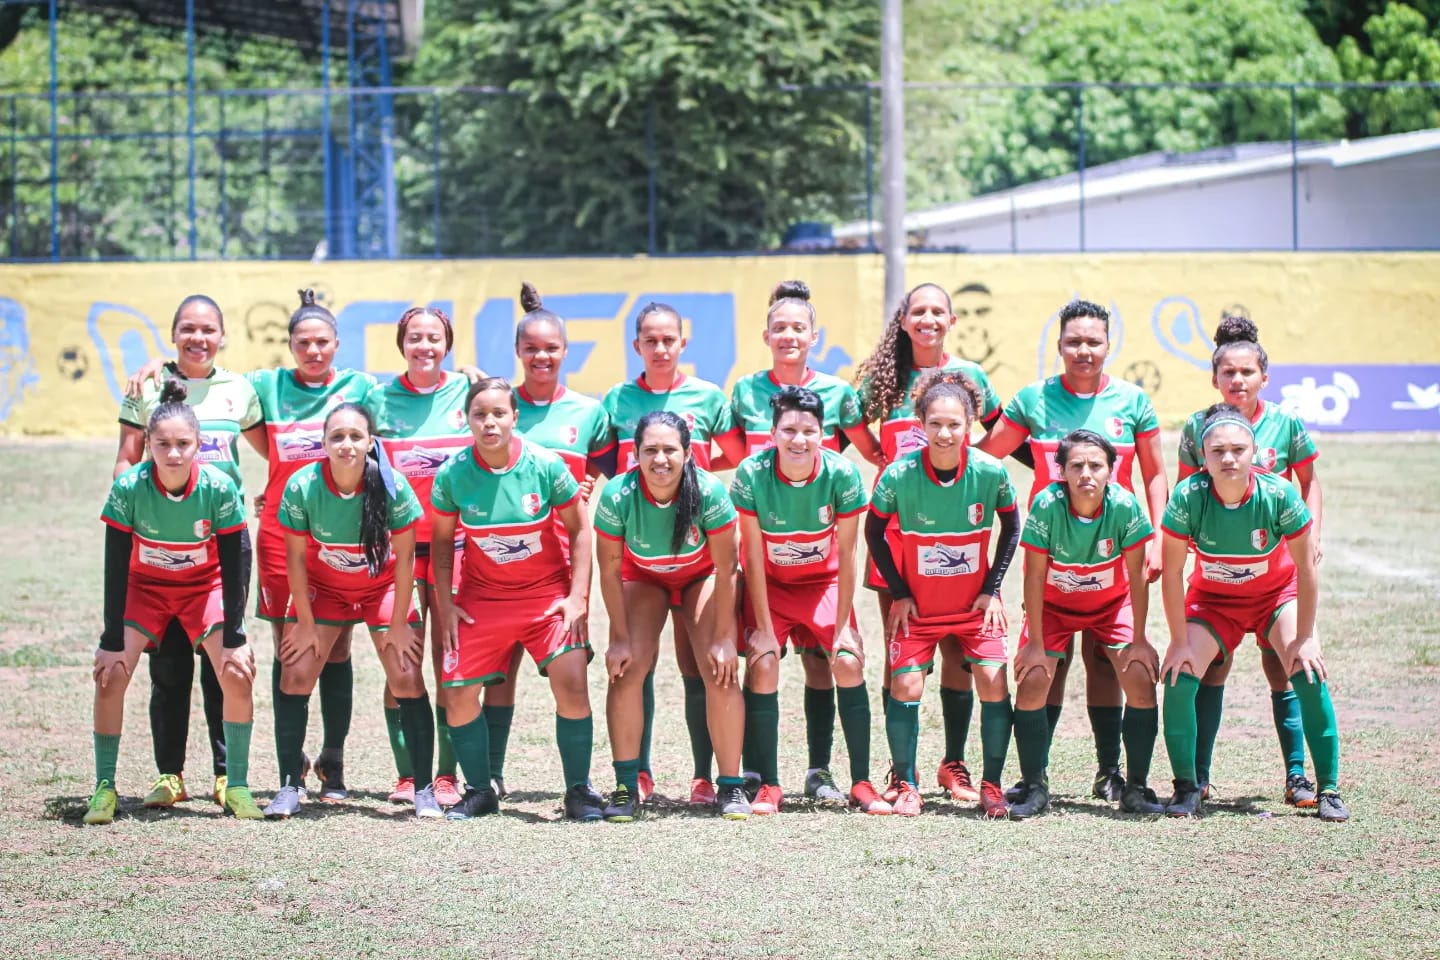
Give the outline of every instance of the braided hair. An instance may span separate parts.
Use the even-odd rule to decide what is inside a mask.
[[[903,327],[913,296],[922,289],[932,288],[940,291],[949,306],[951,301],[948,292],[938,284],[927,282],[918,285],[909,291],[887,324],[875,349],[857,370],[857,384],[866,383],[864,417],[867,422],[881,420],[902,401],[911,372],[915,369],[912,341]]]
[[[667,426],[677,430],[682,448],[687,455],[682,470],[681,480],[675,500],[674,527],[671,540],[671,553],[678,554],[684,545],[686,534],[699,517],[701,510],[701,495],[693,456],[689,456],[691,445],[691,432],[684,419],[670,410],[656,410],[644,414],[638,421],[633,441],[637,450],[642,446],[646,431],[653,426]]]

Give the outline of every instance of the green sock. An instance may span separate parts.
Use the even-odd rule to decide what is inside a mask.
[[[743,787],[745,778],[741,777],[718,776],[716,780],[717,792],[721,791],[727,788],[739,787]]]
[[[834,688],[815,689],[806,686],[804,697],[804,711],[806,722],[809,769],[829,769],[832,758],[836,711],[836,697]]]
[[[435,706],[436,735],[437,777],[442,776],[455,777],[457,765],[453,746],[451,742],[446,707]]]
[[[972,690],[959,690],[941,686],[940,693],[946,747],[944,761],[963,761],[973,713],[974,695]]]
[[[556,740],[562,763],[562,768],[567,790],[572,786],[589,784],[593,737],[593,715],[575,719],[567,719],[557,714],[555,725]]]
[[[1122,723],[1123,707],[1088,707],[1088,712],[1096,749],[1097,762],[1100,769],[1106,770],[1119,767],[1121,755]]]
[[[890,698],[885,725],[895,774],[898,778],[912,784],[917,783],[915,770],[920,714],[920,701],[901,701]]]
[[[353,664],[349,658],[340,663],[327,663],[320,673],[318,685],[323,732],[323,749],[342,752],[350,727],[353,708]]]
[[[1048,750],[1049,732],[1046,711],[1042,707],[1032,710],[1015,709],[1013,713],[1014,723],[1014,734],[1021,776],[1028,783],[1038,783],[1044,779],[1046,755]]]
[[[1139,785],[1147,784],[1159,727],[1159,707],[1142,708],[1128,705],[1124,708],[1123,729],[1124,746],[1127,768],[1127,782]]]
[[[399,708],[385,707],[384,712],[387,733],[398,778],[410,778],[414,776],[410,754],[406,746],[401,721],[401,712]]]
[[[639,758],[625,761],[613,761],[612,765],[614,769],[617,784],[627,787],[633,797],[638,797],[638,774],[641,768]]]
[[[893,701],[888,687],[882,687],[880,704],[881,708],[881,714],[882,718],[888,716],[889,707]]]
[[[1338,789],[1340,750],[1335,711],[1325,681],[1311,683],[1302,669],[1290,678],[1302,715],[1305,737],[1315,765],[1317,786],[1320,792],[1332,792]]]
[[[1305,743],[1301,710],[1295,691],[1288,690],[1271,693],[1273,719],[1287,770],[1287,776],[1303,776],[1305,772]]]
[[[226,750],[227,766],[227,787],[248,787],[248,766],[253,728],[253,722],[234,722],[224,721],[223,726]]]
[[[451,741],[460,767],[466,780],[471,787],[477,790],[490,789],[491,773],[489,765],[489,727],[483,715],[468,723],[460,726],[450,726]]]
[[[686,723],[692,749],[693,777],[710,780],[713,755],[713,748],[708,728],[705,685],[702,677],[683,677]]]
[[[415,788],[422,791],[433,783],[435,733],[433,709],[427,692],[418,697],[397,699],[404,738],[411,759]]]
[[[851,783],[870,780],[871,716],[866,688],[863,681],[859,686],[847,688],[841,687],[836,688],[837,708],[849,758]]]
[[[1010,745],[1013,718],[1011,702],[1008,696],[1004,700],[993,702],[981,701],[981,722],[983,769],[982,780],[999,785]]]
[[[646,676],[642,688],[643,723],[639,757],[639,770],[652,774],[651,761],[651,750],[655,709],[654,671],[650,671]]]
[[[281,691],[282,665],[280,658],[277,655],[272,661],[271,679],[272,705],[278,701],[278,696]]]
[[[1196,748],[1196,765],[1197,783],[1209,783],[1214,749],[1220,725],[1223,711],[1224,686],[1211,686],[1202,684],[1196,696],[1197,733]]]
[[[276,694],[274,709],[274,732],[281,785],[299,787],[302,783],[302,757],[304,740],[308,724],[310,694],[289,694],[281,692]]]
[[[779,786],[778,767],[778,737],[779,717],[778,692],[762,694],[745,689],[745,730],[753,752],[754,765],[752,769],[760,775],[762,784]]]
[[[494,706],[486,704],[482,711],[482,715],[488,725],[489,739],[489,764],[492,777],[502,777],[508,746],[508,742],[513,722],[514,706]]]
[[[100,781],[108,781],[113,787],[115,782],[120,736],[94,733],[94,747],[97,787]]]
[[[1173,685],[1162,677],[1164,693],[1163,704],[1164,737],[1174,777],[1177,781],[1196,783],[1196,752],[1197,730],[1196,700],[1200,685],[1199,679],[1187,673],[1179,673]]]
[[[1047,722],[1049,729],[1051,739],[1053,742],[1054,733],[1062,713],[1063,706],[1056,704],[1047,704],[1045,708],[1047,715]]]

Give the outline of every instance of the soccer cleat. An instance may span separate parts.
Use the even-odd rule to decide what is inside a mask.
[[[1007,802],[1013,804],[1023,801],[1028,791],[1028,783],[1022,779],[1016,782],[1013,786],[1005,790],[1005,798]]]
[[[1120,803],[1121,812],[1131,814],[1158,815],[1166,813],[1166,806],[1160,803],[1154,791],[1144,784],[1127,783],[1121,796]]]
[[[1203,803],[1203,794],[1200,786],[1191,781],[1183,780],[1174,780],[1174,793],[1169,802],[1164,809],[1166,815],[1178,818],[1187,818],[1198,817],[1201,811]]]
[[[883,800],[872,783],[867,780],[854,783],[849,794],[848,803],[868,815],[888,815],[892,813],[892,806]]]
[[[1018,803],[1009,805],[1009,814],[1012,819],[1021,820],[1041,814],[1049,807],[1050,797],[1047,785],[1043,782],[1028,783],[1025,797]],[[1002,795],[1002,799],[1009,800]],[[987,811],[987,815],[992,815]]]
[[[691,806],[707,806],[717,804],[716,788],[710,780],[702,777],[697,777],[691,780],[689,800]],[[739,789],[743,791],[743,786]]]
[[[846,795],[839,789],[831,772],[827,769],[820,768],[807,771],[804,790],[806,796],[812,798],[821,803],[844,803],[847,799]]]
[[[742,771],[743,784],[747,798],[753,802],[763,785],[763,779],[759,773],[754,771]]]
[[[1202,800],[1207,801],[1211,798],[1212,786],[1210,782],[1201,780],[1198,784],[1198,787]],[[1218,794],[1218,790],[1215,792]]]
[[[503,799],[509,796],[503,777],[498,775],[491,776],[491,789],[496,795],[498,799]]]
[[[443,807],[449,807],[459,803],[461,796],[455,775],[443,775],[435,778],[432,787],[436,801]]]
[[[900,781],[895,801],[891,804],[893,815],[912,817],[919,816],[923,808],[923,799],[914,785],[904,781]]]
[[[228,787],[228,776],[225,774],[217,774],[214,778],[212,789],[212,798],[217,805],[225,807],[225,798]]]
[[[477,790],[472,787],[468,787],[458,803],[445,812],[444,817],[450,820],[465,820],[498,813],[499,809],[499,801],[494,789]]]
[[[650,771],[645,770],[641,770],[637,777],[637,803],[648,803],[655,794],[655,785],[653,777]]]
[[[898,776],[892,763],[887,773],[886,787],[880,796],[884,801],[893,805],[896,801],[900,793],[903,786],[903,782]]]
[[[1121,774],[1118,767],[1109,767],[1098,770],[1092,783],[1092,797],[1114,803],[1120,801],[1125,785],[1125,779]]]
[[[348,798],[348,790],[344,782],[344,768],[343,757],[337,753],[323,749],[314,762],[314,770],[321,784],[319,792],[319,798],[328,801],[340,801]]]
[[[982,781],[979,800],[982,813],[987,818],[994,819],[1007,818],[1011,812],[1005,798],[1003,789],[996,783],[988,781]],[[1045,798],[1048,806],[1048,789],[1046,789]],[[1031,785],[1031,790],[1035,789],[1035,785]]]
[[[223,805],[224,809],[238,819],[245,820],[260,820],[265,818],[265,814],[257,804],[247,786],[227,787],[223,795],[224,799]]]
[[[416,798],[415,782],[413,777],[399,777],[394,788],[386,800],[391,803],[414,803]]]
[[[300,811],[301,802],[300,789],[290,785],[287,778],[286,784],[278,791],[264,810],[264,817],[271,819],[287,819]]]
[[[88,804],[88,808],[83,818],[83,823],[87,825],[102,825],[112,823],[118,803],[118,796],[112,784],[107,780],[103,780],[97,786]]]
[[[757,815],[771,815],[780,813],[783,797],[781,788],[776,785],[762,785],[751,805],[752,812]]]
[[[444,816],[441,806],[435,796],[433,785],[417,790],[413,789],[413,779],[411,783],[415,817],[426,819],[438,819]]]
[[[171,807],[175,804],[189,799],[182,777],[174,774],[162,774],[155,781],[150,791],[144,799],[143,803],[146,808],[154,809]]]
[[[1286,784],[1284,798],[1284,802],[1289,805],[1304,809],[1313,808],[1317,805],[1317,796],[1315,784],[1302,775],[1289,775]]]
[[[713,801],[720,815],[727,820],[745,820],[749,818],[752,812],[752,807],[741,784],[735,784],[721,788]],[[702,782],[708,785],[710,782],[696,778],[698,782]],[[694,794],[692,790],[692,803]],[[762,787],[762,792],[767,788]]]
[[[950,760],[942,763],[937,771],[937,782],[941,788],[947,790],[954,801],[973,802],[980,800],[981,794],[975,790],[968,768],[963,760]]]
[[[628,787],[623,784],[619,784],[612,793],[610,801],[603,810],[603,818],[609,822],[626,823],[634,821],[637,817],[639,803],[638,795],[632,796]]]
[[[604,818],[604,801],[589,783],[572,785],[564,795],[564,816],[568,819],[580,822],[597,822]]]
[[[1350,816],[1337,791],[1326,791],[1319,794],[1318,801],[1318,816],[1322,821],[1331,822],[1347,822]]]

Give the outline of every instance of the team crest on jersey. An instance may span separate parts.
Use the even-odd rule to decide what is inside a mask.
[[[452,411],[448,414],[446,419],[449,426],[455,429],[463,428],[466,424],[466,411],[463,409],[457,409]]]
[[[541,533],[536,531],[527,533],[512,535],[493,534],[474,540],[475,544],[492,562],[501,565],[527,560],[539,554],[541,549]]]
[[[535,493],[529,493],[522,496],[521,505],[525,513],[531,516],[537,516],[541,509],[542,503],[540,495]]]
[[[579,439],[579,431],[577,426],[567,426],[561,429],[562,442],[567,446],[573,446],[577,444]]]
[[[950,577],[977,573],[979,569],[979,550],[976,544],[950,545],[936,544],[918,546],[918,566],[920,575],[928,577]]]
[[[697,524],[691,524],[685,536],[684,542],[689,546],[694,547],[698,546],[700,542],[700,530]]]
[[[1100,556],[1107,559],[1112,556],[1114,549],[1114,542],[1113,538],[1101,538],[1097,544],[1097,550]]]
[[[822,524],[828,524],[832,522],[834,515],[834,511],[832,505],[827,504],[820,507],[818,513],[819,519]]]
[[[967,518],[971,524],[978,524],[982,521],[984,514],[984,508],[983,504],[977,502],[971,504],[967,509]]]
[[[459,656],[458,649],[450,649],[445,652],[442,667],[444,673],[448,674],[452,674],[458,669],[459,663]]]
[[[891,665],[899,660],[902,652],[902,645],[897,639],[889,644],[889,658]]]
[[[1276,448],[1268,447],[1257,449],[1254,460],[1255,466],[1267,472],[1273,472],[1275,466],[1278,460]]]
[[[1123,436],[1124,430],[1124,423],[1119,417],[1109,417],[1105,424],[1106,430],[1112,439],[1119,439]]]
[[[1266,550],[1269,544],[1269,532],[1262,528],[1252,529],[1251,538],[1251,542],[1253,547],[1258,550]]]
[[[696,425],[696,419],[693,412],[688,411],[683,414],[683,418],[685,421],[689,430],[693,433]]]
[[[193,532],[196,537],[203,540],[210,538],[212,529],[210,520],[204,519],[195,521],[193,528]]]
[[[368,572],[368,563],[364,555],[356,549],[348,549],[326,545],[321,545],[318,554],[320,560],[333,569],[341,573],[352,574]]]

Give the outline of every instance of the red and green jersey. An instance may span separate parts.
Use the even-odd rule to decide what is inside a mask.
[[[1049,484],[1063,479],[1063,471],[1056,461],[1059,442],[1072,431],[1083,428],[1093,431],[1108,439],[1116,449],[1117,459],[1111,478],[1133,492],[1132,470],[1137,440],[1159,434],[1158,420],[1152,404],[1143,390],[1129,382],[1102,375],[1099,390],[1093,394],[1076,394],[1066,384],[1062,374],[1023,387],[1005,408],[1002,418],[1027,437],[1036,466],[1031,492],[1032,499]]]
[[[377,419],[377,433],[396,472],[404,475],[422,508],[423,515],[416,529],[417,543],[428,544],[430,540],[432,508],[430,504],[430,490],[436,474],[446,459],[473,443],[463,403],[470,384],[465,377],[443,372],[438,386],[428,391],[415,387],[403,373],[381,390],[381,409]]]
[[[489,595],[553,594],[558,586],[564,592],[570,581],[570,566],[557,534],[556,511],[578,500],[578,483],[559,456],[519,436],[512,436],[509,463],[501,469],[488,466],[471,445],[446,462],[435,478],[430,496],[437,513],[456,517],[466,540],[462,564],[461,592],[469,594],[484,590]]]
[[[811,477],[795,483],[781,475],[774,447],[748,457],[737,467],[729,493],[737,511],[757,518],[764,542],[766,578],[779,583],[826,583],[838,576],[839,559],[836,547],[836,521],[863,513],[868,503],[859,468],[847,458],[831,450],[819,450]]]
[[[186,403],[193,408],[200,427],[198,461],[215,466],[231,477],[243,500],[244,486],[238,462],[238,441],[241,433],[261,422],[263,418],[256,391],[247,378],[216,366],[208,377],[196,379],[183,378],[188,388]],[[123,399],[119,416],[120,422],[144,431],[154,410],[159,406],[161,389],[152,378],[146,378],[139,397],[127,396]],[[163,374],[180,378],[178,367],[172,362],[164,365]]]
[[[731,408],[721,388],[703,379],[679,374],[669,391],[655,391],[648,387],[643,374],[638,379],[615,385],[605,394],[603,404],[619,447],[619,470],[623,472],[637,466],[634,454],[634,433],[639,420],[644,414],[657,410],[669,410],[685,420],[691,432],[692,449],[697,466],[705,469],[710,465],[710,441],[737,430]]]
[[[1015,510],[1015,491],[1004,468],[998,461],[975,448],[962,448],[962,458],[956,477],[948,483],[940,482],[930,461],[928,448],[921,448],[888,465],[881,474],[872,495],[870,511],[885,519],[898,518],[899,549],[894,561],[915,601],[920,615],[927,618],[969,612],[980,592],[990,563],[989,542],[996,512]]]
[[[227,474],[212,465],[194,462],[186,488],[179,496],[169,493],[161,484],[151,461],[145,461],[127,470],[115,479],[100,518],[107,524],[133,535],[129,570],[131,579],[157,586],[184,586],[219,581],[220,569],[216,536],[240,530],[245,522],[243,505],[236,484]]]
[[[737,381],[732,391],[731,402],[737,427],[744,433],[748,456],[772,446],[773,416],[770,400],[783,386],[776,380],[772,371],[765,370]],[[849,383],[831,375],[807,369],[805,377],[800,385],[815,392],[822,400],[825,420],[822,424],[823,442],[827,448],[838,451],[840,433],[864,422],[857,393]]]
[[[296,472],[287,484],[278,509],[279,524],[288,532],[307,535],[306,569],[312,582],[340,591],[366,589],[374,581],[388,581],[394,577],[395,558],[393,551],[378,576],[371,577],[360,538],[364,493],[343,494],[336,488],[328,459],[306,465]],[[387,506],[388,525],[392,535],[414,527],[423,515],[420,505],[404,476],[395,476],[396,491]]]
[[[1311,514],[1293,484],[1272,474],[1252,471],[1249,491],[1240,503],[1230,508],[1216,497],[1209,474],[1200,472],[1179,482],[1172,493],[1161,525],[1167,534],[1189,541],[1196,553],[1196,563],[1190,579],[1190,590],[1228,598],[1265,596],[1282,588],[1297,574],[1286,541],[1303,533],[1310,527]]]
[[[912,394],[921,377],[929,373],[932,368],[916,368],[909,373],[902,401],[886,413],[881,423],[880,438],[882,452],[886,463],[893,462],[927,445],[928,441],[922,424],[916,415],[912,400]],[[974,381],[981,391],[983,410],[979,411],[977,419],[984,421],[996,414],[1000,407],[998,396],[982,368],[973,362],[948,355],[942,358],[940,369],[959,371]],[[858,391],[862,410],[867,406],[867,384],[862,382]]]
[[[578,482],[585,481],[589,462],[605,454],[614,444],[609,417],[604,407],[592,398],[558,386],[552,399],[548,403],[535,400],[520,386],[516,390],[519,410],[516,431],[529,440],[559,455]]]
[[[625,557],[641,571],[662,577],[689,580],[710,575],[715,570],[708,546],[708,537],[732,527],[737,521],[736,510],[720,480],[705,470],[696,469],[701,499],[699,514],[686,533],[681,552],[672,552],[671,545],[675,525],[673,500],[666,504],[657,503],[651,495],[639,469],[635,468],[610,479],[605,486],[595,514],[596,535],[623,542]]]
[[[266,428],[268,452],[268,475],[265,491],[265,507],[261,515],[261,526],[275,528],[279,525],[277,510],[291,476],[306,464],[323,459],[323,428],[325,416],[332,407],[347,401],[359,403],[377,414],[379,386],[371,375],[351,370],[333,372],[324,384],[309,386],[300,381],[291,369],[268,369],[255,371],[247,375],[257,394]]]
[[[1079,517],[1071,507],[1067,485],[1053,482],[1034,499],[1022,533],[1021,545],[1047,564],[1045,601],[1071,613],[1097,612],[1128,593],[1129,583],[1124,554],[1145,544],[1153,537],[1153,527],[1135,495],[1113,484],[1107,484],[1100,510],[1091,518]]]
[[[1290,478],[1294,469],[1317,459],[1319,452],[1300,418],[1274,405],[1260,400],[1251,422],[1255,433],[1256,452],[1253,464],[1257,470]],[[1203,469],[1203,452],[1200,447],[1200,436],[1206,418],[1204,410],[1190,416],[1182,429],[1179,447],[1180,474],[1182,478]]]

